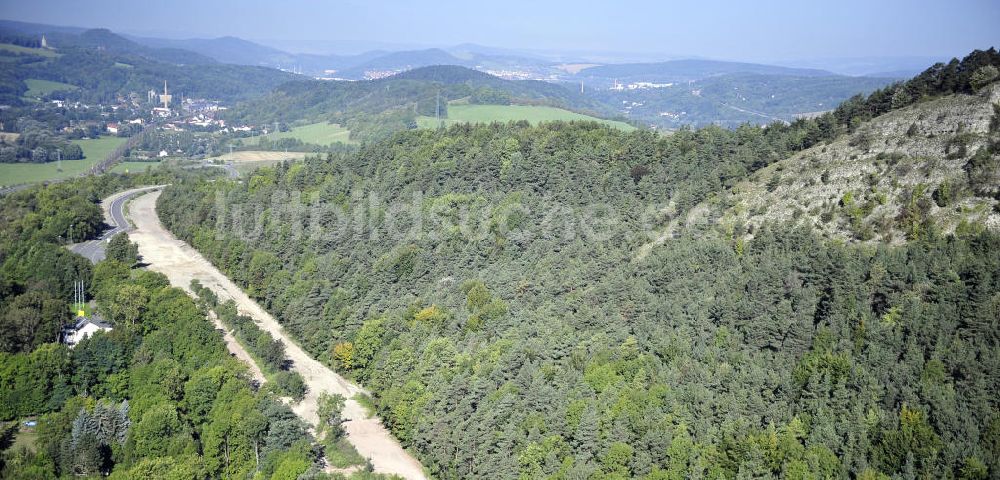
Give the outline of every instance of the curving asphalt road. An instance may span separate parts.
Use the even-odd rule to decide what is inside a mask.
[[[125,191],[108,198],[102,202],[106,224],[112,227],[96,239],[74,244],[67,246],[70,250],[87,258],[93,263],[97,263],[105,258],[105,247],[108,241],[117,233],[130,231],[131,225],[124,214],[124,206],[128,200],[138,194],[162,188],[163,184],[155,186],[142,187]]]

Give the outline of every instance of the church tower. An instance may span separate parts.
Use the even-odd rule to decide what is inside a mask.
[[[163,105],[163,109],[169,109],[169,105],[172,99],[172,95],[169,94],[167,88],[167,82],[168,81],[164,80],[164,89],[163,94],[160,95],[160,101]]]

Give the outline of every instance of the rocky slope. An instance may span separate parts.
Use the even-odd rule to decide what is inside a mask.
[[[812,148],[762,169],[732,189],[730,197],[724,201],[723,224],[752,237],[754,229],[768,222],[780,222],[807,225],[826,236],[851,241],[882,241],[896,243],[926,235],[932,230],[949,233],[986,228],[1000,230],[1000,207],[998,193],[1000,181],[1000,84],[995,83],[972,95],[953,95],[891,112],[861,125],[851,134]]]

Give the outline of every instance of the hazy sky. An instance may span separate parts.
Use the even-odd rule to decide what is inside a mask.
[[[256,40],[314,40],[311,50],[327,50],[330,41],[354,41],[352,45],[445,46],[468,42],[498,47],[567,50],[648,52],[744,60],[783,60],[824,57],[891,56],[957,56],[979,47],[1000,46],[1000,0],[881,0],[627,1],[463,0],[425,1],[215,0],[0,0],[0,18],[71,26],[106,27],[116,31],[174,38],[232,36]]]

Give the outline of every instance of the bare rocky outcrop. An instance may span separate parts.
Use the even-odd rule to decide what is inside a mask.
[[[974,95],[953,95],[893,111],[863,124],[852,133],[829,143],[813,147],[762,169],[733,189],[721,221],[730,225],[748,226],[747,231],[769,222],[806,225],[825,236],[850,241],[879,241],[898,243],[917,236],[931,224],[945,234],[960,229],[987,228],[1000,231],[1000,214],[995,197],[983,184],[1000,184],[995,172],[970,172],[970,165],[985,159],[992,165],[1000,160],[986,152],[987,142],[999,140],[1000,132],[990,132],[990,122],[997,114],[993,106],[1000,103],[1000,84],[995,83]]]

